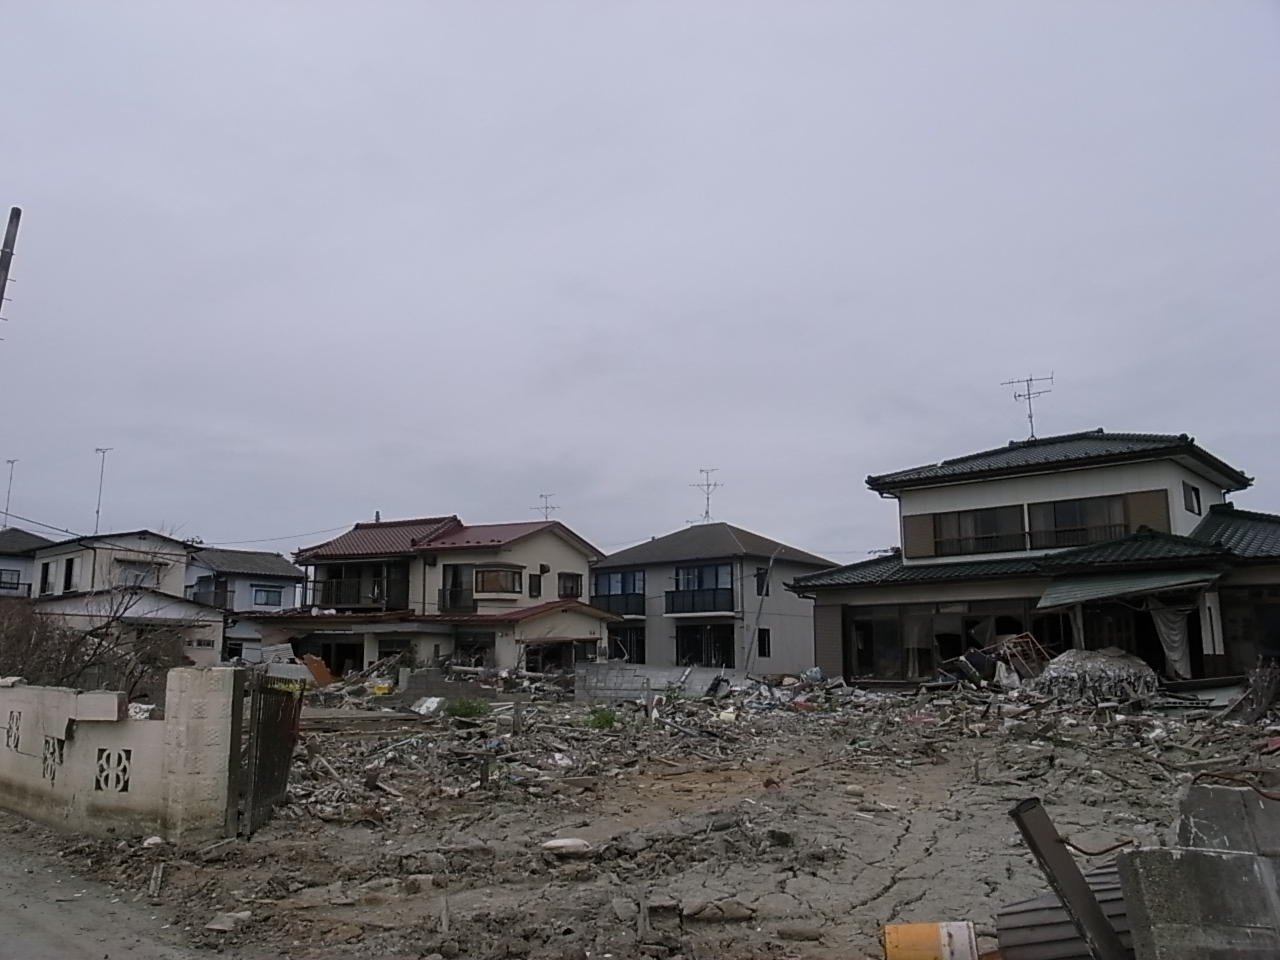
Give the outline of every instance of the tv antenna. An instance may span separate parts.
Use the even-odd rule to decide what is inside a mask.
[[[7,528],[9,524],[9,514],[10,502],[13,482],[14,468],[19,459],[15,458],[10,458],[5,461],[8,465],[8,484],[5,501],[3,528]]]
[[[724,485],[712,479],[712,474],[718,471],[718,468],[700,468],[699,472],[703,475],[703,480],[699,483],[689,485],[703,492],[705,501],[704,512],[699,522],[708,523],[712,522],[711,509],[711,499],[714,492]]]
[[[557,505],[552,504],[550,501],[557,494],[551,493],[542,493],[538,494],[543,503],[539,506],[529,508],[536,512],[541,512],[546,520],[550,519],[551,513],[559,509]]]
[[[97,447],[94,452],[101,457],[97,501],[97,506],[95,512],[95,518],[94,535],[98,535],[105,468],[105,464],[106,454],[114,448],[106,447]]]
[[[1037,389],[1036,384],[1046,383],[1052,385],[1055,374],[1051,373],[1049,377],[1037,377],[1031,376],[1002,382],[1002,386],[1015,386],[1013,397],[1017,402],[1025,400],[1030,431],[1029,439],[1036,439],[1034,416],[1033,400],[1045,394],[1052,392],[1051,386]],[[1023,388],[1022,393],[1017,390],[1018,386]]]

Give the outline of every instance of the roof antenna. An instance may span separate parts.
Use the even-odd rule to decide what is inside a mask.
[[[1055,376],[1051,371],[1050,377],[1037,377],[1031,376],[1002,382],[1001,386],[1023,386],[1023,392],[1014,391],[1013,398],[1017,401],[1026,400],[1027,414],[1030,430],[1029,439],[1036,440],[1033,403],[1034,398],[1038,397],[1051,392],[1051,387],[1035,389],[1036,383],[1045,383],[1052,384]]]
[[[374,523],[381,522],[381,517],[380,510],[375,509]]]
[[[690,486],[699,489],[703,492],[705,500],[704,512],[700,521],[703,524],[712,522],[711,509],[711,499],[714,492],[724,485],[719,482],[713,480],[711,475],[719,470],[717,468],[700,468],[699,472],[704,476],[701,483],[690,484]]]
[[[536,512],[541,512],[545,520],[549,520],[552,513],[560,508],[549,501],[556,495],[553,493],[539,493],[538,496],[542,501],[542,505],[529,508]]]

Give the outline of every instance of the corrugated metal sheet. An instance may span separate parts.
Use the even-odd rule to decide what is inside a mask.
[[[996,919],[997,937],[1003,960],[1092,960],[1089,950],[1077,932],[1056,894],[1051,892],[1042,896],[1010,905],[999,911]],[[1128,917],[1117,868],[1112,864],[1086,874],[1086,879],[1125,947],[1133,949]]]
[[[1047,587],[1037,605],[1037,609],[1048,609],[1066,607],[1097,600],[1159,592],[1180,588],[1191,588],[1211,583],[1221,575],[1219,571],[1192,570],[1194,571],[1121,573],[1098,576],[1080,576],[1060,578]]]

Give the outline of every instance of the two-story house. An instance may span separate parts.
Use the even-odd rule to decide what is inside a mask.
[[[1239,627],[1224,631],[1223,596],[1229,597],[1236,625],[1253,617],[1253,596],[1236,597],[1236,584],[1261,584],[1280,571],[1269,551],[1280,553],[1280,539],[1271,539],[1268,515],[1233,513],[1224,498],[1251,485],[1251,479],[1184,436],[1096,431],[1033,439],[928,465],[866,478],[870,490],[898,502],[901,546],[886,555],[795,579],[790,588],[815,601],[814,626],[817,661],[825,670],[848,677],[909,678],[930,676],[939,662],[1007,636],[1029,631],[1050,649],[1118,647],[1141,656],[1168,677],[1219,676],[1248,669],[1259,647]]]
[[[622,618],[609,626],[609,657],[652,665],[700,665],[767,674],[794,673],[814,665],[811,602],[781,588],[789,580],[833,565],[830,561],[728,523],[700,523],[612,554],[595,564],[592,573],[592,604]]]
[[[9,527],[0,531],[0,599],[18,597],[29,597],[32,592],[35,552],[42,547],[50,545],[53,541],[21,529]]]
[[[604,647],[604,623],[613,618],[582,601],[589,565],[601,553],[560,521],[467,525],[454,515],[414,519],[357,523],[351,530],[327,542],[298,551],[295,561],[309,571],[302,609],[254,616],[267,642],[291,642],[298,653],[318,655],[336,673],[358,668],[396,652],[410,651],[419,663],[443,662],[534,670],[571,669],[575,659],[595,658]]]
[[[42,546],[34,552],[32,597],[38,614],[58,617],[77,630],[97,629],[109,623],[138,635],[171,635],[187,657],[198,664],[216,664],[220,661],[224,618],[222,610],[184,597],[188,552],[187,544],[147,529],[74,538]]]
[[[299,590],[305,578],[303,571],[277,552],[221,549],[197,546],[190,548],[185,572],[185,597],[196,602],[218,608],[229,614],[224,634],[224,655],[228,658],[241,658],[253,662],[260,660],[261,632],[252,614],[297,608],[300,601]]]

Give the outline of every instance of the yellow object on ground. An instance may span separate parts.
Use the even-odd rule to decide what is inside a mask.
[[[887,925],[884,929],[885,960],[977,960],[978,956],[974,927],[970,921],[950,922]]]

